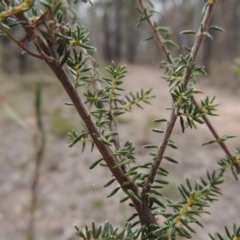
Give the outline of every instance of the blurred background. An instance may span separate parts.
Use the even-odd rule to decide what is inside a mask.
[[[141,63],[148,64],[155,64],[164,58],[154,41],[143,41],[152,35],[145,22],[138,28],[135,27],[139,16],[136,10],[136,2],[132,0],[131,1],[117,0],[103,0],[99,1],[95,0],[93,6],[79,2],[78,7],[82,26],[91,29],[90,34],[90,41],[93,46],[97,47],[97,52],[95,56],[100,60],[105,60],[105,62],[126,60],[127,62],[137,64]],[[215,31],[210,31],[215,41],[211,41],[208,37],[204,40],[204,44],[198,58],[199,64],[206,66],[206,70],[210,70],[211,64],[223,64],[232,63],[234,58],[238,57],[240,53],[239,41],[240,37],[239,25],[240,19],[240,2],[237,0],[230,0],[228,1],[219,1],[211,21],[211,25],[216,25],[225,29],[225,35]],[[197,0],[153,0],[157,12],[154,16],[154,20],[161,26],[170,27],[174,34],[169,37],[180,46],[180,49],[170,48],[174,56],[186,53],[182,47],[183,46],[191,47],[194,40],[194,36],[180,35],[181,31],[189,29],[198,30],[200,24],[203,1]],[[1,58],[1,68],[4,72],[11,73],[17,71],[21,73],[30,69],[26,67],[28,59],[20,54],[20,50],[11,41],[6,38],[1,38],[1,46],[0,50]],[[16,68],[10,67],[13,64],[17,64]],[[12,59],[12,55],[17,56]]]
[[[1,239],[40,240],[50,239],[71,240],[79,239],[74,235],[74,226],[81,228],[93,221],[100,224],[108,220],[116,226],[121,226],[133,211],[128,205],[119,205],[119,200],[125,196],[121,191],[111,198],[105,198],[116,185],[103,190],[103,185],[111,178],[111,174],[104,168],[99,167],[91,171],[88,170],[89,166],[100,157],[97,151],[90,153],[90,145],[83,154],[81,144],[68,149],[67,140],[67,133],[73,129],[81,131],[80,121],[74,109],[62,103],[70,101],[54,76],[42,62],[21,54],[21,50],[7,38],[0,37],[0,44],[0,194],[0,231]],[[170,117],[166,107],[172,107],[167,84],[161,77],[164,73],[156,65],[165,58],[154,41],[144,41],[152,35],[147,24],[143,23],[137,28],[138,14],[136,10],[136,0],[94,0],[94,6],[80,2],[77,6],[81,25],[90,30],[90,43],[97,48],[96,59],[101,63],[100,68],[105,74],[104,69],[110,61],[126,64],[129,72],[124,82],[127,92],[153,88],[154,99],[151,106],[144,106],[145,110],[135,108],[133,112],[122,116],[117,119],[122,142],[133,141],[140,164],[150,159],[148,153],[142,147],[145,143],[160,143],[161,137],[148,130],[153,127],[152,119],[159,117]],[[208,77],[199,77],[197,88],[204,92],[202,98],[216,96],[216,103],[221,102],[218,113],[220,117],[210,119],[220,134],[239,135],[240,109],[238,89],[240,77],[240,0],[219,0],[210,24],[224,28],[225,33],[210,31],[214,41],[205,38],[197,59],[197,64],[206,66]],[[178,150],[167,149],[167,154],[179,161],[178,165],[163,163],[164,167],[170,172],[170,184],[161,191],[171,199],[179,199],[176,186],[187,177],[193,181],[206,174],[206,170],[218,169],[216,162],[225,155],[217,145],[200,146],[213,138],[205,126],[199,126],[200,131],[187,129],[184,137],[177,123],[172,137],[178,145]],[[169,47],[174,57],[187,54],[182,46],[192,47],[194,35],[179,35],[181,31],[189,29],[198,30],[200,24],[203,1],[199,0],[152,0],[158,13],[153,16],[155,21],[161,26],[171,27],[172,34],[169,38],[175,41],[180,48]],[[209,209],[212,215],[205,215],[202,222],[206,229],[197,228],[198,232],[192,237],[197,240],[208,239],[207,232],[213,234],[217,231],[224,234],[223,225],[231,227],[233,223],[240,224],[238,198],[239,184],[229,173],[223,187],[223,198]],[[34,103],[36,82],[41,82],[42,94],[42,118],[46,139],[46,143],[39,170],[37,193],[37,205],[32,209],[32,186],[35,178],[37,125]],[[232,153],[239,144],[239,136],[227,142]],[[20,40],[23,36],[18,28],[14,33]]]

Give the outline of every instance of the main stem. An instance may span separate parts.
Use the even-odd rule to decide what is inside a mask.
[[[129,177],[125,176],[125,171],[121,168],[113,168],[119,162],[113,155],[112,150],[97,139],[103,137],[101,133],[96,125],[92,119],[91,115],[88,111],[85,105],[73,85],[66,73],[57,61],[49,61],[50,58],[46,57],[45,62],[53,72],[62,85],[72,102],[81,118],[85,123],[89,133],[91,136],[99,151],[103,157],[110,170],[120,185],[122,189],[131,199],[139,216],[140,222],[142,226],[146,226],[149,230],[153,230],[152,226],[157,224],[155,217],[149,208],[147,198],[140,202],[128,194],[127,190],[132,190],[132,191],[138,199],[141,199],[138,186],[134,183],[133,183]],[[42,56],[42,51],[46,55],[50,56],[50,52],[49,50],[40,37],[36,37],[36,38],[33,42],[38,51]],[[21,12],[14,15],[18,18],[17,19],[22,21],[22,27],[27,34],[28,30],[29,20],[26,14]],[[123,185],[124,181],[130,183],[126,186]]]

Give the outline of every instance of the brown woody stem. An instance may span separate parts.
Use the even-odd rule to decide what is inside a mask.
[[[109,123],[109,130],[112,132],[118,132],[118,129],[116,121],[113,115],[110,115],[109,118],[110,122]],[[92,80],[91,82],[93,87],[95,90],[100,92],[102,89],[101,84],[94,78],[94,74],[93,70],[91,70]],[[114,136],[112,141],[115,146],[115,149],[118,150],[123,147],[122,146],[122,145],[119,135],[115,135],[117,136]],[[86,62],[86,64],[88,68],[92,68],[92,64],[90,59],[89,58]],[[103,102],[98,103],[100,104],[101,108],[107,109],[107,107],[105,103]],[[126,171],[125,166],[123,164],[122,169],[125,173]],[[84,49],[82,49],[82,50],[87,57],[87,51]]]
[[[109,146],[102,143],[98,138],[102,138],[103,136],[94,122],[83,101],[76,90],[71,81],[64,70],[60,65],[58,61],[52,61],[52,59],[49,61],[51,55],[49,50],[40,37],[36,37],[33,42],[35,45],[37,50],[41,52],[41,53],[42,57],[47,56],[44,60],[49,67],[53,72],[62,85],[64,89],[68,95],[82,120],[84,121],[89,133],[109,168],[112,173],[120,185],[123,190],[131,199],[139,216],[141,225],[147,227],[151,230],[153,225],[157,224],[156,220],[148,205],[147,197],[144,201],[140,201],[139,189],[137,185],[131,181],[130,177],[125,176],[125,171],[121,168],[116,168],[114,167],[118,162],[117,158],[114,157],[112,151]],[[19,19],[23,21],[22,27],[27,33],[27,26],[29,22],[27,15],[21,12],[14,15]],[[127,190],[131,190],[131,191],[136,197],[132,197]],[[126,186],[122,183],[126,183],[127,181],[128,185]],[[98,82],[93,83],[98,85]],[[94,87],[99,88],[99,85]],[[114,128],[114,126],[111,127]]]
[[[197,56],[198,51],[203,40],[204,36],[202,32],[207,30],[210,19],[214,10],[214,8],[217,2],[217,0],[215,0],[211,2],[206,11],[198,33],[195,40],[192,50],[191,55],[193,59],[192,62],[193,63]],[[217,141],[220,146],[226,154],[230,159],[237,170],[238,173],[240,173],[240,165],[236,163],[234,158],[233,156],[224,142],[218,141],[219,137],[215,129],[205,114],[204,116],[203,114],[202,118],[205,123],[214,137]],[[152,30],[155,40],[167,59],[167,61],[173,65],[175,65],[173,58],[171,55],[169,50],[166,45],[164,45],[162,36],[161,35],[155,28],[153,23],[149,17],[147,21],[151,30]],[[162,151],[164,152],[166,148],[166,142],[167,136],[169,139],[169,132],[172,132],[166,130],[167,134],[165,134],[159,148],[159,152],[158,157],[163,157],[163,155]],[[190,65],[186,70],[184,74],[183,81],[184,86],[186,89],[191,73],[192,69]],[[144,0],[136,0],[142,12],[145,8],[143,1]],[[175,122],[174,118],[171,113],[171,115],[167,129],[169,129],[173,122]],[[197,101],[193,98],[195,106],[196,105],[198,105]],[[158,167],[156,167],[151,170],[151,172],[156,171],[152,170]],[[149,180],[150,182],[154,179],[150,178]],[[159,165],[161,161],[162,160],[160,160]]]
[[[169,121],[161,142],[158,149],[157,160],[153,164],[148,178],[146,179],[144,187],[141,194],[142,197],[146,195],[150,190],[150,186],[153,182],[157,173],[157,171],[160,165],[165,151],[167,146],[168,140],[171,135],[173,129],[178,116],[178,110],[179,106],[175,105],[173,107]],[[195,62],[196,58],[204,37],[203,32],[207,30],[209,22],[211,18],[214,8],[216,4],[217,0],[215,0],[210,4],[209,4],[207,8],[202,21],[201,26],[196,36],[194,44],[192,48],[191,55],[191,61],[185,70],[183,77],[183,84],[186,89],[191,76],[192,71],[194,62]],[[168,49],[164,44],[163,39],[160,33],[155,28],[153,23],[149,17],[147,21],[159,46],[166,57],[168,62],[175,65],[174,61]],[[137,0],[139,6],[141,11],[145,11],[145,7],[142,0]],[[205,121],[207,119],[204,115],[203,119],[209,128],[209,130],[214,129],[210,123]]]

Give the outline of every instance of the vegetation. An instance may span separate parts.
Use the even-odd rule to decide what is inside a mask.
[[[234,63],[233,68],[232,68],[234,73],[237,75],[238,79],[240,79],[240,58],[236,58],[234,61]],[[239,90],[238,88],[238,92],[239,94]]]
[[[0,26],[1,34],[10,39],[22,49],[25,54],[45,62],[54,74],[68,95],[71,101],[65,103],[66,107],[74,107],[82,121],[82,128],[81,132],[73,130],[68,133],[68,143],[70,148],[77,144],[82,144],[83,152],[86,145],[90,144],[92,149],[96,147],[102,156],[93,163],[89,168],[104,167],[111,172],[112,178],[106,182],[105,187],[117,182],[118,186],[106,197],[111,197],[121,189],[126,194],[120,202],[129,202],[130,207],[135,208],[135,213],[126,220],[126,224],[120,229],[116,228],[109,222],[100,227],[96,227],[94,223],[83,231],[76,226],[76,234],[81,239],[157,239],[161,240],[185,238],[191,238],[195,224],[202,226],[199,217],[208,212],[206,208],[217,200],[221,192],[219,187],[224,181],[226,170],[230,169],[237,181],[240,170],[240,147],[236,147],[236,153],[231,153],[226,144],[227,140],[236,136],[228,135],[219,136],[207,116],[216,116],[217,105],[214,98],[207,97],[199,102],[195,99],[195,95],[201,92],[194,87],[200,74],[206,75],[205,67],[197,65],[196,59],[198,55],[204,38],[212,38],[212,31],[225,32],[222,28],[209,24],[218,0],[205,0],[203,5],[202,16],[198,31],[192,30],[184,30],[180,34],[195,35],[193,46],[183,46],[187,53],[174,58],[170,53],[169,46],[179,48],[177,44],[171,39],[171,31],[169,27],[161,26],[154,21],[155,7],[151,1],[136,0],[138,16],[137,26],[141,29],[143,21],[147,23],[153,33],[147,40],[155,39],[165,58],[158,66],[166,71],[163,78],[169,83],[169,93],[172,99],[172,104],[168,120],[162,117],[154,118],[152,122],[161,124],[162,128],[153,127],[151,130],[161,136],[161,142],[144,144],[143,148],[150,151],[150,159],[141,165],[135,153],[135,148],[130,139],[123,143],[120,138],[116,120],[121,115],[132,110],[135,105],[143,109],[144,104],[149,104],[154,97],[151,89],[141,89],[134,93],[125,94],[122,85],[127,72],[126,66],[118,65],[113,62],[106,68],[107,73],[103,74],[99,69],[99,65],[94,58],[95,47],[90,44],[87,30],[83,28],[74,9],[76,4],[70,1],[42,0],[35,2],[31,0],[26,0],[19,3],[13,1],[1,0]],[[192,183],[188,178],[185,184],[180,184],[175,191],[179,191],[181,199],[174,201],[163,196],[161,189],[167,187],[168,181],[168,170],[162,167],[162,162],[167,161],[173,164],[178,164],[177,159],[167,155],[165,151],[169,148],[177,149],[177,143],[171,138],[171,134],[178,121],[183,133],[192,128],[197,128],[198,124],[206,124],[215,139],[202,145],[217,143],[226,156],[219,160],[215,171],[207,171],[206,176]],[[39,144],[36,149],[36,162],[35,177],[32,186],[32,212],[34,212],[39,171],[45,140],[41,117],[41,90],[37,85],[36,98],[36,111],[39,133]],[[208,234],[212,240],[240,239],[240,227],[235,224],[231,229],[225,228],[226,236],[221,236],[218,232],[215,236]],[[11,30],[20,25],[25,36],[20,41],[15,37]],[[63,121],[53,123],[64,127],[63,132],[56,132],[61,135],[68,127]],[[32,220],[30,226],[30,238],[34,239]],[[157,222],[158,216],[164,217],[164,222]],[[85,3],[92,3],[88,0],[84,0]],[[102,203],[95,202],[95,206]],[[33,50],[30,43],[34,45]]]

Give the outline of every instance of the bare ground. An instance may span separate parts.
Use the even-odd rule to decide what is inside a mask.
[[[61,104],[69,99],[61,91],[59,86],[53,83],[52,77],[44,74],[39,79],[45,82],[43,97],[44,121],[47,134],[47,144],[40,176],[39,197],[39,202],[36,214],[36,240],[54,239],[63,240],[77,239],[74,233],[74,226],[81,228],[86,224],[90,225],[93,220],[98,224],[108,221],[117,226],[122,225],[129,216],[133,210],[126,205],[117,204],[124,194],[120,192],[110,198],[106,198],[116,184],[110,188],[103,189],[103,185],[112,177],[106,168],[98,167],[91,171],[87,170],[91,164],[100,157],[96,150],[92,154],[88,146],[83,154],[80,144],[72,148],[68,148],[66,141],[66,136],[62,137],[52,130],[51,119],[57,116],[71,118],[76,126],[80,126],[78,118],[73,108]],[[37,81],[39,76],[31,75],[21,79],[10,79],[2,74],[0,78],[1,88],[0,93],[24,120],[30,126],[28,130],[23,129],[6,114],[1,106],[0,111],[0,185],[0,229],[1,239],[7,240],[16,239],[27,239],[27,227],[29,215],[30,184],[34,166],[34,150],[33,141],[34,129],[33,86],[33,82]],[[154,143],[159,144],[162,135],[151,133],[150,128],[154,127],[152,120],[157,117],[168,117],[170,113],[166,108],[171,106],[166,83],[160,77],[161,73],[157,68],[142,66],[129,66],[130,71],[124,82],[127,89],[134,92],[144,88],[153,88],[153,94],[157,96],[151,101],[153,105],[146,105],[144,110],[135,108],[133,113],[129,113],[119,118],[119,130],[123,142],[130,140],[134,142],[139,163],[150,160],[148,153],[141,146],[147,143]],[[205,125],[198,126],[197,130],[189,128],[183,136],[178,122],[172,137],[177,142],[178,150],[167,149],[167,154],[179,161],[179,165],[163,162],[163,166],[170,172],[170,184],[162,190],[167,197],[175,199],[179,197],[176,186],[180,183],[184,183],[185,179],[198,180],[200,176],[206,176],[206,169],[211,170],[218,169],[217,160],[225,155],[216,143],[202,148],[201,144],[213,139]],[[199,240],[209,239],[207,233],[224,232],[223,225],[231,227],[233,223],[240,225],[238,193],[239,189],[239,184],[229,172],[222,187],[223,195],[218,202],[209,207],[210,215],[205,214],[201,221],[205,228],[195,227],[197,233],[193,235],[193,239]],[[240,105],[240,99],[238,95],[225,88],[217,89],[210,86],[205,79],[195,87],[210,96],[216,96],[216,102],[221,102],[218,113],[221,117],[213,117],[210,119],[220,134],[239,135]],[[226,142],[232,152],[239,144],[239,136]],[[204,98],[204,93],[200,97]],[[165,127],[164,125],[155,127]]]

